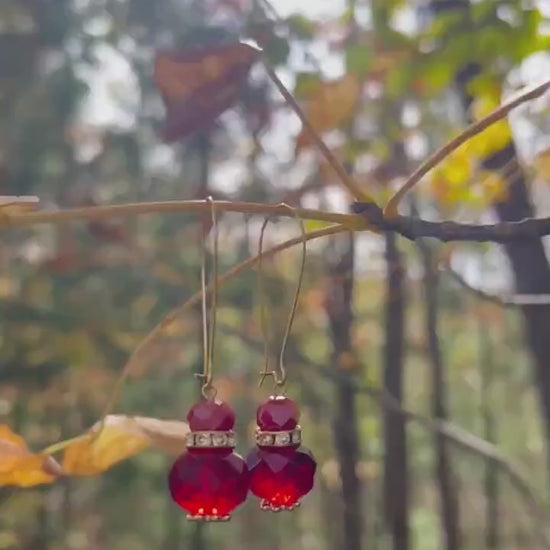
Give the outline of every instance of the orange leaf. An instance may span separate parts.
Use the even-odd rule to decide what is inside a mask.
[[[360,81],[356,75],[350,73],[337,80],[320,84],[314,88],[314,92],[304,105],[304,110],[309,121],[318,132],[322,132],[340,127],[351,119],[354,110],[360,97],[361,89]],[[302,130],[298,136],[295,149],[296,155],[303,148],[311,144],[311,139],[306,131]]]
[[[94,475],[102,472],[119,462],[137,454],[151,446],[155,446],[171,453],[181,453],[185,448],[185,439],[188,432],[187,423],[175,421],[164,421],[152,418],[134,417],[119,415],[110,415],[106,418],[102,428],[99,421],[84,435],[69,442],[65,449],[63,460],[63,468],[66,473],[76,475]]]
[[[249,44],[239,42],[237,43],[196,48],[188,51],[162,52],[158,53],[155,60],[154,79],[161,93],[167,111],[164,136],[167,142],[175,141],[198,129],[209,126],[217,116],[230,107],[238,98],[251,66],[258,57],[261,50]]]
[[[54,477],[62,473],[61,469],[54,459],[44,454],[35,454],[30,452],[24,440],[19,436],[13,433],[11,429],[6,425],[0,425],[0,485],[11,485],[23,487],[27,487],[45,483],[49,483],[53,481]]]

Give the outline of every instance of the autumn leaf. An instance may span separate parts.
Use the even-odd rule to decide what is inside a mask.
[[[468,148],[471,153],[477,155],[481,158],[485,158],[498,151],[503,149],[509,144],[512,139],[511,129],[507,119],[502,119],[493,124],[480,133],[470,139],[468,143]],[[474,97],[471,109],[474,120],[479,120],[500,106],[501,100],[500,86],[487,86]]]
[[[317,132],[322,132],[341,127],[344,123],[348,122],[351,118],[360,96],[361,88],[359,79],[356,74],[349,73],[339,79],[331,82],[320,83],[314,87],[311,95],[304,101],[304,110],[308,119]],[[295,152],[296,156],[304,147],[311,145],[311,139],[307,131],[302,130],[296,140]]]
[[[119,462],[131,457],[152,446],[173,454],[181,453],[185,448],[185,439],[188,432],[187,423],[176,421],[164,421],[152,418],[117,415],[110,415],[105,418],[104,423],[98,422],[85,434],[70,441],[65,448],[63,459],[63,470],[68,474],[85,476],[98,474],[108,469]]]
[[[550,181],[550,147],[536,154],[534,161],[534,165],[536,177],[541,180]]]
[[[459,147],[448,156],[430,172],[430,186],[432,194],[441,206],[450,206],[460,203],[467,203],[471,206],[483,208],[495,202],[502,202],[508,199],[508,183],[506,177],[501,173],[482,169],[483,160],[487,155],[504,146],[509,140],[509,131],[501,129],[498,137],[487,136],[485,132],[477,136],[478,140],[470,140]],[[494,97],[491,106],[496,100]]]
[[[0,425],[0,485],[10,485],[22,487],[27,487],[52,482],[55,477],[62,474],[61,467],[52,457],[41,453],[32,453],[28,448],[24,440],[16,434],[6,425]]]
[[[155,82],[161,93],[166,109],[166,120],[163,133],[166,141],[173,142],[201,128],[210,126],[216,117],[237,101],[250,68],[260,53],[259,49],[247,43],[237,43],[197,48],[185,51],[159,52],[155,58],[154,76]]]

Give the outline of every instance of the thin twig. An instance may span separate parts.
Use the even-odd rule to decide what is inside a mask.
[[[287,21],[283,18],[281,16],[273,5],[269,0],[259,0],[259,3],[263,5],[266,10],[274,20],[276,24],[286,27],[286,29],[289,29],[289,25]],[[316,70],[320,73],[322,72],[322,68],[319,62],[309,50],[306,46],[304,49],[304,59],[310,63],[314,68]]]
[[[452,269],[448,263],[442,266],[444,271],[463,288],[471,292],[476,296],[484,300],[503,307],[542,306],[546,306],[550,305],[550,294],[527,294],[507,295],[509,296],[491,294],[475,287],[466,281],[464,277],[453,269]]]
[[[431,222],[407,216],[399,216],[393,220],[384,218],[382,211],[374,202],[357,202],[352,205],[355,214],[332,213],[313,209],[297,208],[296,212],[302,219],[336,223],[352,231],[395,232],[412,240],[421,237],[431,237],[444,241],[496,242],[500,243],[538,238],[550,234],[550,217],[537,219],[527,219],[516,222],[505,222],[489,225],[461,224],[449,221],[441,222]],[[209,209],[208,202],[201,200],[185,201],[149,202],[87,207],[55,211],[44,211],[24,213],[7,213],[0,217],[0,227],[28,226],[45,223],[60,223],[104,219],[120,216],[141,215],[159,213],[204,212]],[[216,201],[218,211],[286,217],[293,216],[285,203],[275,204],[267,204],[246,202]]]
[[[474,123],[467,128],[460,134],[440,148],[420,165],[389,200],[384,209],[384,216],[389,219],[398,217],[398,207],[401,200],[405,194],[409,191],[432,169],[461,145],[493,124],[507,116],[509,112],[518,106],[526,102],[541,96],[550,89],[550,79],[533,88],[532,87],[496,109],[480,120]]]
[[[6,214],[0,217],[0,226],[24,226],[43,223],[59,223],[83,220],[93,220],[109,218],[118,216],[139,215],[159,213],[200,212],[210,211],[210,204],[205,200],[182,200],[178,201],[131,203],[115,205],[96,206],[54,211],[41,211],[35,212]],[[216,207],[219,211],[270,216],[295,217],[285,203],[269,204],[234,201],[216,201]],[[296,208],[297,213],[302,219],[322,221],[342,224],[351,229],[358,229],[364,226],[364,222],[359,217],[352,214],[343,214],[326,212],[312,209],[306,209]]]
[[[375,201],[347,172],[343,166],[333,154],[324,142],[308,119],[304,112],[297,102],[278,77],[273,69],[268,64],[264,62],[265,70],[278,89],[281,94],[297,115],[302,123],[304,128],[309,134],[312,139],[329,164],[337,174],[342,184],[351,194],[355,198],[363,202],[370,202],[375,203]]]
[[[191,296],[184,304],[172,310],[153,328],[137,346],[124,366],[107,401],[102,414],[102,420],[112,411],[119,396],[123,386],[129,375],[133,372],[152,343],[173,323],[184,313],[201,301],[202,295],[200,291]],[[267,258],[295,245],[302,243],[304,239],[307,241],[333,234],[342,233],[348,229],[342,225],[335,225],[308,233],[304,237],[300,236],[286,241],[262,253],[262,258]],[[260,255],[255,255],[217,278],[217,282],[219,289],[225,283],[259,262]],[[212,280],[205,290],[206,294],[212,293],[214,286]],[[219,203],[215,203],[219,211]]]

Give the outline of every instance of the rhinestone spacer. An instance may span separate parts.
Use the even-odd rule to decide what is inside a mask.
[[[299,507],[300,507],[301,503],[299,501],[289,506],[282,505],[278,506],[271,504],[267,499],[262,499],[261,504],[260,502],[260,507],[262,511],[278,512],[285,511],[292,511]]]
[[[186,446],[189,448],[235,448],[235,433],[232,431],[197,431],[195,432],[190,432],[187,436]]]
[[[288,431],[263,431],[257,428],[255,436],[257,445],[269,447],[284,447],[296,445],[301,445],[301,427],[297,425],[295,429]]]
[[[185,517],[189,521],[193,521],[216,522],[225,522],[231,519],[230,515],[221,516],[211,515],[194,515],[189,514]]]

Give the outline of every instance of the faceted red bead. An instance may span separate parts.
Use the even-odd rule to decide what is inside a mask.
[[[257,422],[259,429],[267,431],[281,431],[292,430],[297,426],[300,415],[298,405],[292,400],[284,396],[270,396],[267,401],[260,405],[257,411]]]
[[[217,399],[206,399],[198,402],[191,408],[187,416],[188,423],[191,431],[225,431],[230,430],[234,427],[235,421],[235,413],[227,403]]]
[[[230,449],[190,449],[179,457],[173,465],[169,474],[169,486],[172,497],[175,502],[193,516],[202,516],[221,517],[226,516],[246,499],[249,487],[249,473],[245,460]]]
[[[270,505],[277,508],[290,508],[312,489],[316,467],[316,463],[310,450],[301,446],[299,449],[288,448],[274,449],[258,449],[252,452],[247,458],[247,463],[250,473],[250,489],[255,495],[264,500]]]

